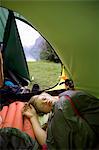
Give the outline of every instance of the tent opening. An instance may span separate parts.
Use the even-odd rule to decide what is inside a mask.
[[[61,62],[59,58],[55,52],[52,47],[47,41],[47,40],[42,37],[38,32],[37,30],[36,30],[28,24],[18,19],[16,19],[18,29],[22,44],[26,58],[29,70],[31,82],[30,82],[29,86],[31,89],[34,84],[38,84],[39,85],[41,90],[47,89],[52,87],[57,84],[59,80],[59,76],[61,75]]]
[[[24,17],[10,10],[5,9],[0,7],[0,22],[3,22],[2,29],[0,32],[2,36],[0,42],[4,42],[4,48],[3,52],[4,60],[4,68],[6,73],[5,73],[9,78],[8,74],[10,71],[10,75],[18,76],[19,83],[22,79],[23,80],[20,84],[24,85],[22,86],[28,86],[31,90],[33,86],[33,85],[38,84],[40,88],[40,90],[49,89],[55,87],[58,83],[59,82],[62,71],[61,70],[61,66],[62,64],[60,59],[52,47],[46,39],[36,30],[33,27]],[[18,77],[14,77],[15,80]],[[4,16],[6,17],[4,19],[3,15]],[[24,68],[25,65],[25,70]]]

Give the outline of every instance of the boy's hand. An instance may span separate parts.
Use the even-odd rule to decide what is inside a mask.
[[[27,103],[26,103],[23,108],[22,113],[24,115],[29,118],[31,118],[35,116],[37,116],[37,114],[35,109],[30,103],[30,105]]]

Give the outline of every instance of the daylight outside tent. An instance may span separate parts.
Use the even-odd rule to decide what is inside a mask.
[[[59,57],[57,55],[49,43],[33,28],[29,25],[22,21],[18,19],[16,19],[16,21],[17,25],[21,40],[23,47],[27,62],[29,69],[30,76],[31,80],[29,87],[31,89],[34,84],[38,84],[40,86],[41,90],[50,88],[54,86],[58,83],[60,74],[61,74],[61,66]]]

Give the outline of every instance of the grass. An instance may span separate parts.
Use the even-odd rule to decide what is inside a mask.
[[[39,61],[35,61],[37,62],[28,62],[30,76],[32,80],[29,86],[30,90],[32,88],[33,84],[37,83],[38,84],[39,84],[41,90],[46,89],[53,86],[58,83],[60,74],[61,74],[61,64],[57,63],[49,62]]]

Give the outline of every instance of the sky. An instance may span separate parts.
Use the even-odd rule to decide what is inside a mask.
[[[23,47],[30,47],[30,46],[35,44],[35,41],[40,35],[37,31],[30,26],[23,22],[17,19],[16,20],[16,21],[18,28],[21,39],[21,40]]]

